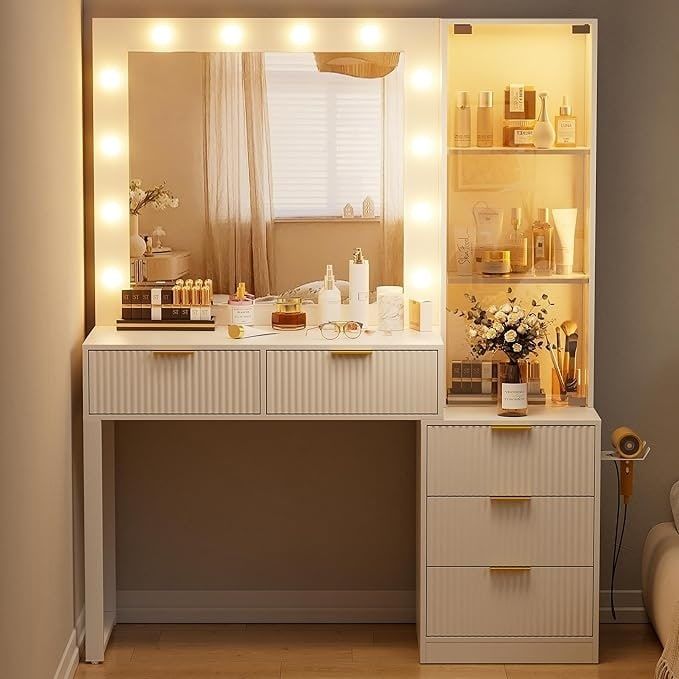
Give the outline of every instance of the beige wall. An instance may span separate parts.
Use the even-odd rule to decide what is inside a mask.
[[[151,233],[158,224],[167,231],[166,244],[176,249],[186,249],[192,252],[192,275],[205,278],[204,229],[205,222],[202,55],[197,53],[173,53],[169,54],[133,53],[129,59],[130,161],[131,177],[144,179],[144,186],[166,181],[170,190],[181,199],[179,208],[158,213],[149,207],[142,212],[140,227],[142,233]],[[333,264],[338,278],[348,279],[348,262],[354,247],[362,247],[371,264],[371,282],[374,287],[379,283],[381,268],[379,258],[382,226],[377,222],[347,221],[285,221],[275,223],[273,234],[274,290],[281,293],[303,283],[322,279],[326,264]]]
[[[0,257],[3,285],[2,378],[2,407],[0,411],[0,676],[4,679],[52,679],[69,639],[82,603],[82,569],[74,564],[74,548],[79,552],[82,538],[80,503],[81,474],[80,421],[80,344],[82,340],[84,295],[83,262],[81,79],[81,3],[77,0],[4,0],[0,5],[0,90],[3,94],[0,121],[0,223],[2,230]]]
[[[251,0],[247,4],[212,0],[149,0],[141,5],[135,0],[86,0],[86,16],[317,16],[359,15],[493,17],[593,16],[600,18],[597,236],[596,405],[603,418],[604,440],[616,425],[627,422],[653,441],[654,455],[639,468],[636,489],[617,584],[618,589],[640,589],[639,559],[644,536],[652,524],[670,518],[667,496],[671,483],[679,477],[679,457],[669,424],[677,407],[677,332],[676,299],[679,288],[679,269],[676,265],[679,231],[667,205],[676,191],[679,150],[676,116],[679,105],[679,88],[672,86],[672,72],[679,59],[676,37],[679,18],[677,0],[655,0],[652,4],[611,0],[511,0],[394,0],[373,2],[368,6],[356,0]],[[604,468],[602,587],[609,575],[614,493],[612,468]],[[131,545],[121,545],[118,560],[141,580],[141,565]],[[220,530],[221,518],[205,513],[201,518],[206,541]],[[160,490],[146,501],[169,506],[172,500]],[[188,542],[191,530],[175,532],[178,551]],[[124,466],[131,462],[123,449],[118,471],[125,480]],[[142,492],[123,483],[118,493]],[[220,455],[215,450],[210,469],[217,469]],[[160,447],[170,445],[169,435],[157,441]],[[154,530],[148,529],[145,537],[155,542]],[[403,532],[403,540],[413,542],[414,535]],[[160,570],[156,576],[163,579],[167,572]],[[383,424],[385,434],[394,424]],[[355,546],[348,540],[347,551]],[[347,480],[337,477],[338,485]]]

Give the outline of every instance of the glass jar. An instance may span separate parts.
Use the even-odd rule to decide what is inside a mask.
[[[515,417],[526,416],[528,403],[527,386],[522,370],[522,366],[519,363],[507,361],[498,363],[498,388],[497,392],[498,404],[498,414],[502,416]]]
[[[272,312],[272,328],[279,330],[300,330],[306,328],[306,314],[302,309],[301,298],[278,298],[275,303],[276,307],[274,312]]]

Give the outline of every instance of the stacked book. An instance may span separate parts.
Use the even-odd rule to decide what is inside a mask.
[[[180,279],[172,282],[159,282],[138,284],[134,288],[122,291],[122,314],[116,325],[118,330],[215,330],[215,322],[212,312],[212,283],[209,279],[205,281],[188,279],[186,281]]]

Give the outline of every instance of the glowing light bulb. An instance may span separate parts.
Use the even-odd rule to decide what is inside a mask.
[[[101,206],[100,215],[104,222],[111,223],[118,222],[122,217],[123,211],[120,205],[113,201],[109,201]]]
[[[102,138],[100,144],[101,151],[108,156],[117,156],[121,153],[122,147],[121,141],[117,136],[113,135],[107,135]]]
[[[108,289],[114,290],[121,288],[123,281],[123,276],[120,270],[115,267],[109,267],[104,269],[101,275],[102,284]]]
[[[412,273],[411,280],[412,284],[414,288],[418,289],[422,289],[429,288],[432,282],[432,277],[431,273],[428,269],[424,268],[419,268]]]
[[[414,71],[411,80],[412,84],[415,89],[422,90],[430,89],[433,84],[433,74],[431,70],[426,68],[421,68]]]
[[[362,42],[366,45],[374,45],[378,43],[380,39],[381,34],[380,30],[378,26],[374,24],[368,24],[361,27],[360,32],[360,38]]]
[[[420,202],[413,205],[411,212],[413,218],[417,221],[422,222],[429,221],[432,217],[432,208],[430,204],[426,202]]]
[[[220,34],[222,42],[227,45],[234,46],[239,44],[242,42],[243,34],[243,30],[239,25],[231,24],[223,27]]]
[[[290,34],[290,37],[293,43],[297,45],[303,45],[309,43],[311,39],[311,31],[308,25],[304,24],[296,24],[293,28]]]
[[[151,32],[151,38],[154,44],[161,46],[166,46],[172,41],[173,31],[169,25],[165,24],[161,24],[154,27]]]
[[[115,68],[106,68],[101,71],[99,75],[99,83],[102,89],[111,91],[119,89],[122,81],[122,76],[119,70]]]
[[[423,156],[430,155],[435,147],[431,137],[424,135],[420,135],[413,138],[411,142],[411,149],[414,154],[418,156]]]

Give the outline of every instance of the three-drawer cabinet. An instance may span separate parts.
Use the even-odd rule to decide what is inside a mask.
[[[442,424],[423,426],[421,473],[420,575],[420,646],[422,662],[595,662],[598,648],[598,466],[599,460],[598,423],[586,424]]]

